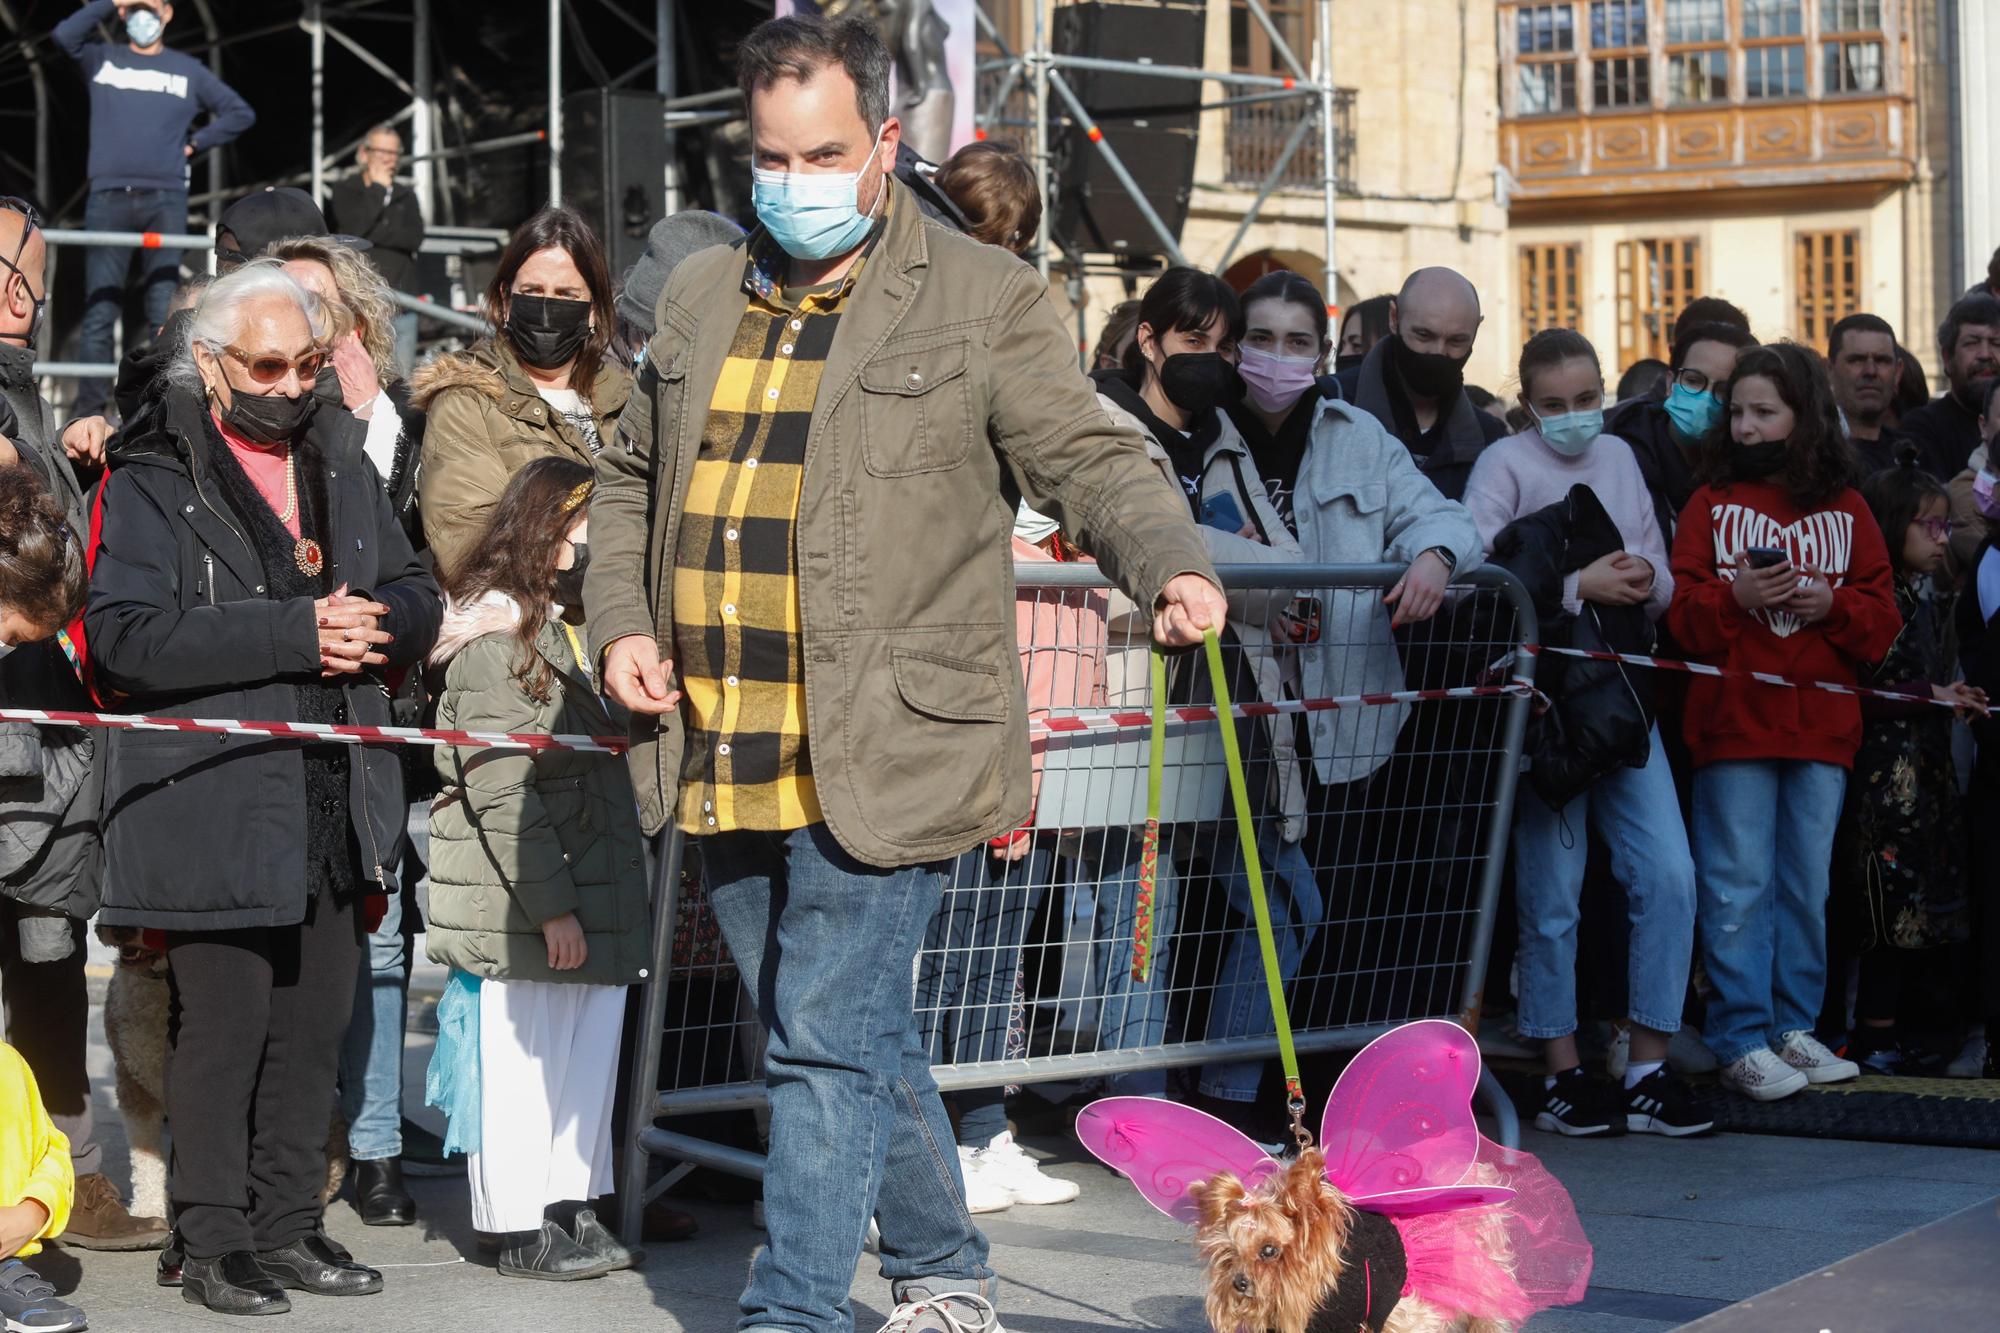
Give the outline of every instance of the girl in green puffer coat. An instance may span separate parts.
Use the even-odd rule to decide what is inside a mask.
[[[595,1276],[636,1262],[586,1206],[612,1190],[611,1115],[626,986],[646,977],[649,910],[636,804],[623,759],[607,753],[456,747],[437,751],[443,787],[432,808],[428,956],[453,968],[454,991],[477,987],[465,1044],[476,1049],[480,1095],[475,1129],[455,1116],[452,1135],[475,1142],[468,1162],[475,1227],[502,1236],[502,1274],[560,1280]],[[433,666],[444,671],[437,726],[470,731],[604,735],[624,732],[601,697],[586,649],[580,606],[592,473],[569,459],[543,459],[524,468],[508,485],[473,555],[453,577]]]

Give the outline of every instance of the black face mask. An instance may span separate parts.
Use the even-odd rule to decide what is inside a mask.
[[[221,421],[241,437],[259,444],[273,445],[292,442],[302,432],[320,403],[314,393],[302,393],[296,398],[254,395],[232,388],[230,407],[219,412]]]
[[[1734,479],[1747,481],[1766,478],[1782,470],[1787,462],[1789,447],[1787,441],[1771,441],[1750,445],[1741,445],[1734,448],[1729,455],[1729,470]]]
[[[1158,369],[1161,388],[1168,400],[1184,411],[1199,416],[1220,405],[1241,398],[1242,386],[1234,366],[1216,352],[1180,353],[1167,356]]]
[[[1390,338],[1390,357],[1394,361],[1399,378],[1410,392],[1426,399],[1443,400],[1455,397],[1464,386],[1464,361],[1443,353],[1422,353],[1415,351],[1397,334]]]
[[[567,609],[583,607],[583,582],[589,559],[589,544],[584,541],[571,542],[574,563],[568,568],[556,570],[553,588],[554,600]]]
[[[344,406],[344,393],[336,371],[329,360],[316,378],[311,393],[321,406],[331,409],[337,409]]]
[[[590,336],[591,301],[516,295],[510,298],[506,332],[517,353],[525,364],[538,369],[553,370],[569,364]]]
[[[1334,358],[1334,371],[1341,372],[1360,366],[1366,359],[1366,353],[1357,353],[1339,355]]]

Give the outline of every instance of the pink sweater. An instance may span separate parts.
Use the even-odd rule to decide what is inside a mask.
[[[1658,620],[1671,600],[1673,588],[1669,558],[1650,494],[1630,446],[1619,437],[1602,433],[1579,457],[1558,455],[1533,428],[1493,443],[1478,456],[1462,501],[1475,520],[1485,550],[1490,554],[1497,534],[1514,520],[1562,501],[1575,484],[1589,485],[1624,538],[1624,550],[1648,561],[1655,575],[1645,606],[1649,619]],[[1563,597],[1566,610],[1579,612],[1578,573],[1565,576]]]

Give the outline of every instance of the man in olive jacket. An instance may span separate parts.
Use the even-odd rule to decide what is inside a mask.
[[[1158,475],[1136,434],[1115,427],[1097,404],[1037,274],[1013,257],[927,221],[906,188],[889,179],[900,129],[888,112],[888,58],[873,30],[859,21],[790,17],[765,23],[742,44],[736,64],[749,103],[760,227],[741,246],[706,250],[681,265],[662,297],[642,376],[599,466],[585,598],[608,692],[644,722],[633,765],[648,831],[671,819],[698,838],[711,903],[771,1035],[765,1071],[773,1119],[764,1197],[770,1236],[742,1297],[743,1326],[836,1332],[853,1327],[846,1300],[870,1215],[880,1221],[882,1268],[909,1329],[997,1330],[985,1240],[967,1218],[950,1128],[912,1029],[910,965],[943,892],[938,862],[1022,824],[1029,813],[1029,759],[1009,551],[1016,492],[1061,522],[1128,594],[1156,610],[1156,637],[1186,646],[1226,611],[1185,503]]]

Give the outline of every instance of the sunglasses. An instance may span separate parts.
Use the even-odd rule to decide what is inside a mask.
[[[300,382],[315,380],[328,361],[328,352],[322,348],[316,348],[295,359],[272,353],[249,354],[232,345],[224,345],[220,350],[245,367],[254,382],[260,385],[271,385],[283,379],[287,373],[295,370]]]

